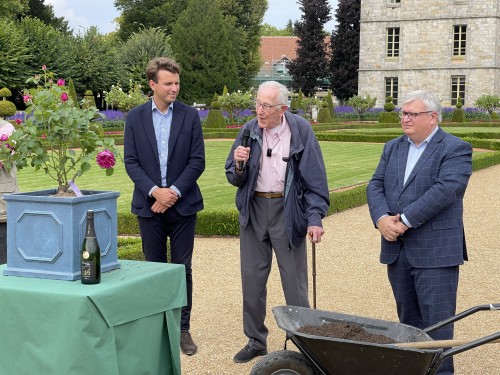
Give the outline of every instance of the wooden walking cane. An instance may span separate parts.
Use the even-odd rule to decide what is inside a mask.
[[[316,309],[316,261],[315,244],[316,243],[312,242],[312,266],[313,286],[313,308]]]

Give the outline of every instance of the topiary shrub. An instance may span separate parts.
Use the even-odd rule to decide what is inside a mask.
[[[16,112],[17,110],[15,105],[13,102],[6,100],[6,96],[7,97],[13,96],[12,95],[11,91],[7,88],[3,87],[5,88],[0,89],[0,96],[3,100],[0,100],[0,117],[6,118],[7,117],[13,116]]]
[[[452,122],[456,122],[460,123],[465,122],[465,112],[463,108],[462,110],[463,103],[462,105],[461,97],[458,97],[457,102],[455,105],[457,107],[453,110],[452,117]]]
[[[384,109],[386,112],[390,112],[394,111],[395,107],[395,106],[393,102],[393,98],[390,96],[388,96],[385,101],[384,108]]]
[[[77,97],[76,90],[72,79],[70,79],[69,82],[68,90],[68,94],[70,98],[73,102],[73,106],[76,107],[80,107]]]
[[[84,103],[82,104],[82,108],[86,109],[91,108],[95,108],[96,106],[95,99],[92,91],[90,90],[86,90],[84,96]]]
[[[296,95],[297,94],[293,94],[292,99],[291,97],[290,107],[290,111],[295,114],[299,113],[298,112],[298,99]]]
[[[212,109],[209,111],[205,125],[206,128],[225,128],[226,124],[224,118],[220,109],[220,103],[217,101],[213,101],[211,104]]]
[[[332,121],[331,114],[330,116],[330,111],[328,107],[328,105],[326,101],[323,101],[320,107],[320,109],[317,118],[317,122],[320,123],[331,123]]]
[[[380,112],[378,116],[378,122],[381,123],[387,124],[392,123],[399,123],[400,121],[400,119],[398,113],[394,112]]]
[[[14,103],[10,101],[5,100],[1,100],[3,101],[0,101],[0,117],[6,118],[15,115],[17,109]]]

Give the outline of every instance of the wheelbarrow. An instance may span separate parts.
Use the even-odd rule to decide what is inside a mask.
[[[405,324],[382,320],[293,306],[276,306],[272,311],[278,326],[286,332],[286,337],[284,350],[271,352],[260,359],[252,368],[250,375],[402,375],[434,375],[444,359],[487,343],[500,341],[500,331],[469,342],[464,340],[451,340],[433,341],[428,333],[479,311],[490,310],[500,310],[500,303],[473,307],[450,318],[422,330]],[[394,340],[395,344],[382,344],[313,335],[296,331],[304,326],[318,326],[333,322],[351,323],[359,325],[370,334],[382,335]],[[292,341],[299,351],[285,350],[288,340]]]

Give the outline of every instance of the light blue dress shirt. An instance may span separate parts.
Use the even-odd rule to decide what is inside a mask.
[[[432,138],[439,128],[438,125],[427,138],[417,146],[415,144],[410,138],[407,138],[409,143],[410,143],[408,153],[404,179],[405,184],[413,169],[426,148]],[[401,218],[407,227],[412,227],[406,218],[402,213]]]
[[[170,104],[166,113],[162,113],[158,108],[153,100],[151,100],[152,104],[152,115],[159,158],[161,174],[161,181],[162,187],[167,187],[167,183],[166,178],[167,174],[168,152],[168,146],[171,128],[173,112],[173,103]],[[181,195],[178,189],[174,185],[170,186],[178,195],[180,197]],[[151,196],[153,191],[158,187],[155,186],[150,190],[149,195]]]

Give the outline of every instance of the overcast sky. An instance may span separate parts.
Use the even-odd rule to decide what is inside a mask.
[[[113,21],[118,15],[117,11],[114,7],[114,0],[45,0],[45,4],[52,4],[56,17],[65,17],[68,21],[71,28],[77,33],[82,32],[91,26],[97,26],[100,32],[105,34],[115,30],[116,25]],[[301,15],[298,4],[296,0],[269,0],[269,7],[262,22],[270,24],[278,28],[284,28],[289,20],[295,21],[300,19]],[[338,0],[329,0],[332,10],[332,21],[328,22],[325,26],[326,31],[332,32],[334,25],[335,11],[337,6]]]

